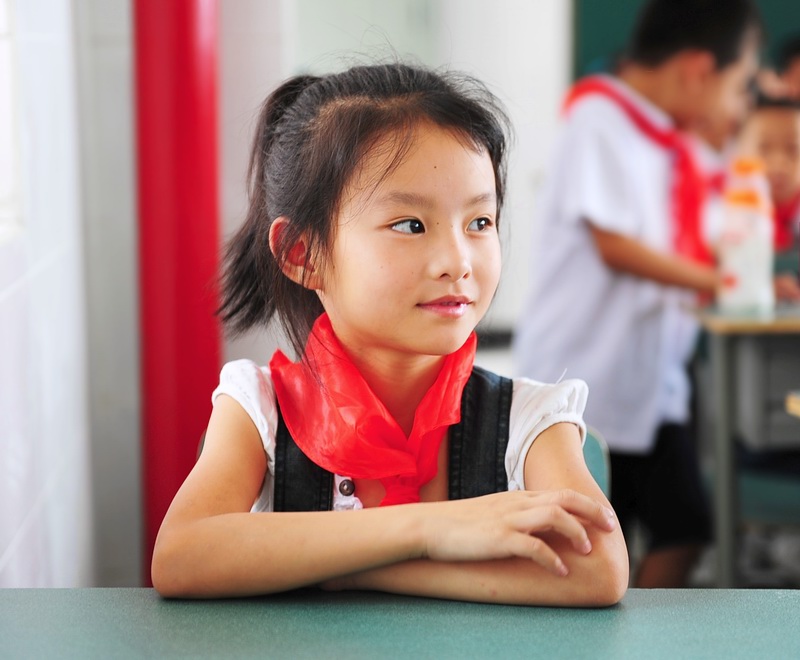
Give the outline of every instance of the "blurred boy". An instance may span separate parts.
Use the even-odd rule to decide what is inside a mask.
[[[749,104],[749,89],[757,68],[760,22],[756,8],[749,0],[652,0],[643,8],[618,77],[598,76],[580,81],[567,97],[563,127],[539,207],[541,230],[538,253],[532,260],[533,286],[515,337],[516,358],[523,374],[542,380],[558,380],[564,373],[587,380],[591,391],[585,419],[606,437],[612,452],[612,502],[625,529],[637,518],[649,533],[649,546],[635,581],[637,586],[671,587],[684,585],[703,545],[710,540],[710,518],[689,426],[689,384],[686,367],[696,341],[697,325],[688,309],[698,292],[714,294],[720,279],[703,239],[701,221],[705,182],[683,130],[701,124],[718,134],[731,134],[740,125]]]
[[[769,182],[774,209],[775,233],[776,296],[780,300],[800,303],[800,284],[798,280],[800,242],[797,237],[800,226],[800,102],[788,99],[777,99],[761,96],[747,121],[741,137],[742,152],[756,155],[763,160]]]

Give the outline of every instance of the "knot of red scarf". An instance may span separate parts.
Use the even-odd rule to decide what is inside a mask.
[[[459,422],[461,417],[461,396],[472,371],[477,341],[474,332],[459,350],[445,357],[440,373],[417,408],[411,434],[407,437],[390,413],[370,388],[337,339],[327,314],[323,314],[315,322],[306,345],[304,359],[294,364],[280,351],[276,351],[269,364],[278,403],[288,430],[299,447],[316,464],[331,472],[357,479],[379,479],[387,492],[380,505],[419,502],[419,489],[437,474],[439,449],[448,427]]]
[[[590,76],[577,82],[567,94],[563,107],[565,114],[579,99],[592,95],[602,95],[616,103],[640,131],[657,144],[674,153],[672,190],[673,242],[677,253],[701,263],[712,264],[714,260],[702,237],[702,211],[706,193],[707,181],[696,162],[691,146],[686,137],[677,129],[659,127],[625,95],[604,76]]]

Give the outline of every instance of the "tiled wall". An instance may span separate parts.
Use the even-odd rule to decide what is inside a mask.
[[[79,159],[71,4],[66,0],[0,0],[9,28],[2,45],[13,44],[0,70],[0,90],[12,89],[14,133],[17,141],[14,187],[16,228],[0,235],[0,586],[77,586],[93,584],[93,534],[88,422],[85,308],[80,209]]]

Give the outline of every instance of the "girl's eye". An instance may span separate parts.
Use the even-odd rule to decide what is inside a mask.
[[[401,233],[412,234],[420,234],[425,232],[425,228],[422,222],[416,219],[408,219],[396,223],[392,225],[392,229]]]
[[[485,230],[493,224],[491,219],[486,217],[481,217],[471,221],[468,227],[468,231],[476,231],[480,232]]]

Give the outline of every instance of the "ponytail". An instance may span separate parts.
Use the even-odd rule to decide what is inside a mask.
[[[257,130],[251,152],[247,175],[249,196],[249,207],[245,222],[228,243],[223,259],[222,286],[222,302],[217,312],[232,334],[240,334],[257,325],[268,325],[278,311],[282,292],[296,298],[308,298],[310,303],[316,310],[315,317],[323,311],[315,293],[293,282],[283,274],[281,267],[283,255],[274,256],[268,243],[271,223],[280,213],[273,212],[268,203],[269,197],[267,166],[272,148],[279,133],[281,120],[302,92],[319,79],[315,77],[302,75],[288,79],[270,95],[262,105],[257,122]],[[282,325],[296,350],[301,350],[311,326],[295,329],[296,319],[290,320],[281,316]],[[285,244],[291,244],[293,232],[287,232]]]

